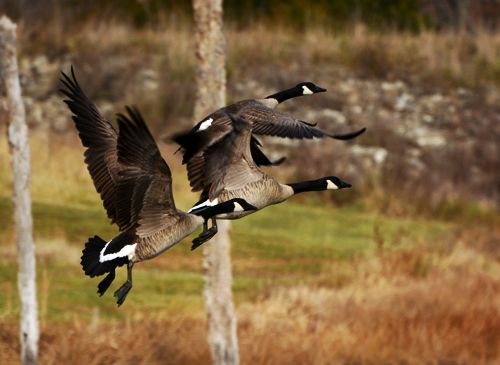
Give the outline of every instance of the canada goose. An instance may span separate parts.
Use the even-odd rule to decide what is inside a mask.
[[[85,161],[97,191],[100,195],[109,218],[119,227],[121,233],[107,242],[97,236],[91,237],[86,244],[81,259],[81,265],[86,275],[92,277],[108,274],[98,285],[98,293],[103,296],[115,277],[115,268],[127,264],[127,280],[114,294],[119,306],[123,303],[132,286],[132,268],[135,263],[153,258],[168,249],[193,232],[207,220],[215,215],[247,209],[257,209],[241,199],[237,198],[190,213],[186,213],[176,209],[172,192],[172,180],[171,173],[143,119],[136,109],[127,107],[128,116],[121,114],[117,115],[119,133],[102,116],[80,87],[71,68],[71,77],[62,72],[61,81],[65,88],[61,90],[68,99],[65,102],[73,114],[73,119],[85,150]]]
[[[253,135],[264,135],[300,139],[307,139],[328,137],[343,140],[353,139],[364,132],[365,128],[347,134],[336,134],[324,131],[316,127],[316,125],[299,120],[288,114],[273,110],[282,102],[292,98],[327,91],[311,82],[302,82],[293,87],[268,96],[263,99],[251,99],[243,100],[222,108],[205,117],[188,132],[178,133],[169,138],[185,147],[192,138],[198,139],[197,148],[186,148],[183,153],[183,163],[187,163],[195,154],[200,153],[206,148],[222,138],[232,130],[232,123],[227,113],[237,114],[252,124],[252,136],[250,143],[251,155],[257,166],[277,165],[284,161],[284,157],[272,163],[260,149],[261,144]],[[193,137],[201,131],[205,131],[202,141],[200,136]]]
[[[240,197],[259,210],[270,205],[282,202],[294,195],[303,192],[339,189],[352,187],[351,185],[334,176],[328,176],[315,180],[286,184],[280,183],[264,172],[256,165],[251,156],[250,143],[252,131],[252,124],[239,117],[230,113],[229,118],[232,123],[231,132],[225,135],[221,141],[204,152],[193,157],[191,162],[188,166],[188,175],[193,191],[202,191],[200,201],[188,211],[194,213],[201,209],[228,201],[235,198]],[[209,230],[205,225],[203,233],[193,241],[193,250],[218,232],[215,219],[238,219],[253,212],[247,211],[245,212],[232,212],[218,215],[212,219],[212,226]],[[199,133],[207,133],[203,131]]]

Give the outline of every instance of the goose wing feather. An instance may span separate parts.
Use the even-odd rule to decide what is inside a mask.
[[[266,105],[261,101],[252,99],[240,101],[220,109],[205,117],[188,132],[175,135],[171,138],[180,145],[183,151],[183,163],[187,163],[198,154],[202,153],[206,149],[222,140],[232,129],[232,122],[228,114],[236,114],[252,124],[252,133],[256,135],[265,135],[296,139],[307,139],[328,137],[343,140],[353,139],[364,132],[365,128],[356,131],[343,134],[327,132],[320,129],[313,124],[297,119],[288,114],[274,110]],[[257,165],[279,165],[282,160],[271,162],[263,153],[255,139],[251,139],[251,146],[252,156]]]
[[[328,137],[332,138],[345,140],[354,138],[364,132],[365,128],[361,129],[357,131],[344,134],[340,134],[328,132],[315,127],[315,124],[308,123],[297,119],[288,114],[271,109],[259,103],[254,103],[251,108],[246,108],[240,112],[241,116],[252,123],[252,132],[257,135],[264,135],[298,139],[307,139]]]
[[[237,117],[234,122],[229,119],[233,126],[232,131],[217,143],[212,145],[188,163],[188,176],[194,191],[199,191],[208,192],[208,199],[214,199],[224,190],[237,190],[242,188],[248,184],[262,179],[265,175],[257,166],[251,157],[250,142],[252,137],[251,132],[251,124]]]
[[[72,117],[83,145],[86,149],[84,153],[85,162],[95,187],[101,198],[105,209],[109,218],[114,222],[116,221],[116,186],[118,178],[118,174],[121,168],[117,158],[117,133],[113,126],[101,115],[95,105],[87,96],[81,88],[75,76],[73,68],[72,67],[70,76],[62,72],[61,78],[61,82],[64,87],[60,90],[68,99],[64,100],[73,114]]]
[[[163,159],[157,146],[140,113],[134,108],[127,107],[128,116],[122,114],[118,115],[119,132],[117,150],[118,148],[118,160],[124,167],[120,172],[117,193],[117,222],[122,230],[134,228],[137,235],[142,237],[151,235],[178,218],[178,213],[175,206],[172,191],[172,181],[171,172],[167,164]]]

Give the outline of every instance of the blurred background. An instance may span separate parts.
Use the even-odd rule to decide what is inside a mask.
[[[266,170],[284,182],[336,174],[355,186],[349,191],[307,194],[234,223],[231,230],[235,298],[238,318],[242,364],[500,364],[500,0],[320,0],[314,1],[224,0],[227,43],[227,102],[263,97],[302,81],[313,81],[329,92],[285,102],[279,109],[330,131],[343,132],[367,126],[366,133],[350,143],[329,140],[294,142],[274,138],[264,139],[265,151],[274,157],[288,156],[284,166]],[[195,125],[192,114],[195,99],[193,19],[190,1],[146,0],[0,0],[0,14],[6,14],[19,24],[19,60],[32,148],[32,191],[38,264],[38,283],[41,329],[40,362],[46,364],[184,364],[209,363],[202,295],[201,250],[189,252],[189,239],[152,261],[143,263],[135,272],[134,287],[125,305],[118,309],[110,294],[100,298],[95,293],[97,281],[84,277],[78,262],[83,244],[93,234],[111,238],[117,231],[108,221],[83,162],[82,148],[59,91],[59,72],[74,66],[81,86],[110,120],[128,103],[139,107],[157,138]],[[18,301],[11,197],[12,185],[7,142],[5,105],[0,106],[0,364],[18,363]],[[173,170],[175,199],[179,208],[187,209],[198,199],[189,186],[175,146],[161,143],[162,154]]]

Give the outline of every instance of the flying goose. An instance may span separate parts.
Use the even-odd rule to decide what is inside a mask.
[[[90,277],[108,274],[98,285],[98,293],[103,296],[115,277],[115,268],[127,264],[127,281],[114,293],[118,306],[123,303],[132,286],[132,269],[135,263],[153,258],[165,251],[193,232],[213,216],[245,209],[257,209],[240,198],[230,199],[224,202],[203,208],[192,213],[186,213],[176,209],[172,192],[172,178],[171,173],[143,119],[136,108],[126,108],[128,115],[117,114],[119,133],[104,118],[79,86],[72,67],[70,77],[62,72],[61,81],[65,88],[61,90],[68,99],[65,102],[73,114],[73,119],[85,150],[85,161],[97,191],[101,197],[108,216],[119,228],[122,233],[107,242],[98,236],[91,237],[86,244],[81,259],[82,270]]]
[[[200,209],[230,201],[238,196],[259,210],[273,204],[281,203],[292,196],[303,192],[342,189],[352,186],[335,176],[328,176],[315,180],[286,184],[282,184],[261,170],[252,159],[250,145],[252,133],[252,124],[239,117],[230,113],[228,117],[232,124],[230,133],[226,134],[220,142],[210,147],[201,154],[194,156],[188,166],[188,175],[193,191],[202,191],[200,201],[188,212],[195,213]],[[192,250],[214,236],[217,232],[215,216],[212,220],[212,227],[208,229],[206,221],[203,233],[193,241]],[[233,212],[217,215],[216,219],[237,219],[252,213],[250,210],[243,212]],[[201,135],[208,132],[202,130]],[[189,146],[181,145],[184,149]]]
[[[232,130],[232,123],[227,113],[237,114],[252,124],[252,136],[250,144],[252,158],[258,166],[277,165],[284,161],[284,157],[272,163],[260,149],[261,144],[254,135],[264,135],[300,139],[307,139],[328,137],[343,140],[353,139],[364,132],[365,128],[347,134],[336,134],[324,131],[316,127],[316,125],[299,120],[288,114],[274,110],[283,101],[296,97],[318,93],[327,91],[311,82],[302,82],[293,87],[268,96],[263,99],[251,99],[243,100],[217,110],[204,118],[189,131],[176,134],[169,138],[185,147],[192,138],[198,139],[197,150],[191,147],[183,150],[183,163],[188,163],[191,158],[222,138]],[[204,131],[203,139],[195,134]]]

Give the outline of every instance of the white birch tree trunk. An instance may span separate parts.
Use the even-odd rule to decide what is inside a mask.
[[[229,231],[230,225],[228,221],[218,221],[218,234],[210,241],[203,245],[204,259],[203,263],[205,279],[204,295],[208,324],[208,340],[214,365],[234,365],[239,364],[239,355],[237,335],[237,323],[232,296],[232,281]],[[222,0],[193,0],[195,23],[197,96],[194,115],[196,120],[199,120],[211,112],[225,105],[225,85],[226,81],[225,60],[225,42],[222,30]]]
[[[25,110],[20,87],[16,54],[16,25],[5,16],[0,19],[0,57],[1,71],[6,91],[9,116],[8,137],[13,177],[13,196],[18,264],[18,286],[21,306],[20,323],[21,362],[25,365],[36,364],[37,360],[39,334],[36,291],[36,269],[35,250],[32,232],[31,198],[29,186],[30,174],[30,155],[25,117]]]

